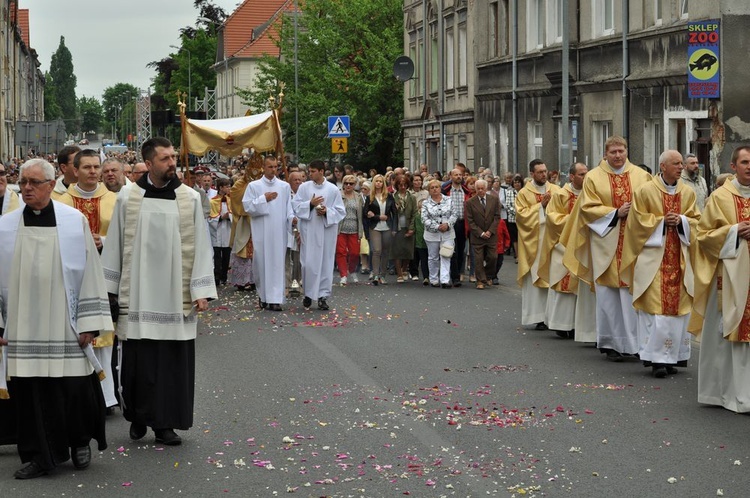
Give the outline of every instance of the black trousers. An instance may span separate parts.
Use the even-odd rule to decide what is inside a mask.
[[[451,259],[450,272],[450,277],[453,282],[458,282],[464,270],[465,260],[465,250],[466,242],[465,223],[463,219],[461,219],[456,221],[454,225],[455,239],[455,247],[453,255]]]
[[[225,283],[228,278],[228,274],[231,251],[231,247],[214,247],[214,275],[216,283]]]

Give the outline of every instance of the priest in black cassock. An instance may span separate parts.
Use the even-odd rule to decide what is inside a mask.
[[[102,370],[92,350],[91,341],[101,332],[113,330],[108,300],[99,257],[87,221],[79,211],[50,200],[55,183],[53,166],[41,159],[33,159],[22,165],[19,183],[26,207],[2,216],[0,223],[0,321],[2,359],[0,363],[0,397],[9,397],[15,401],[18,414],[16,426],[18,453],[25,466],[15,472],[16,479],[30,479],[46,474],[71,458],[76,469],[85,469],[91,462],[90,440],[97,439],[99,451],[106,449],[105,432],[105,406],[99,382]],[[12,379],[9,390],[6,378]]]

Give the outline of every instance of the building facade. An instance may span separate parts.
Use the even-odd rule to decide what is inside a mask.
[[[21,157],[23,151],[15,143],[16,121],[44,121],[44,76],[40,69],[40,64],[36,51],[30,47],[29,24],[29,9],[19,9],[16,0],[1,0],[0,5],[0,22],[3,26],[0,32],[0,57],[3,63],[0,72],[2,87],[0,94],[0,160],[7,161],[15,157]]]
[[[728,166],[728,159],[734,146],[750,141],[750,108],[742,85],[750,76],[750,67],[742,61],[750,39],[743,28],[750,19],[750,4],[742,0],[718,0],[714,2],[675,0],[491,0],[469,3],[467,17],[475,22],[471,41],[476,73],[473,108],[473,170],[483,164],[495,172],[516,171],[526,174],[529,161],[537,157],[546,161],[549,169],[567,170],[576,159],[594,167],[602,159],[604,141],[612,134],[624,135],[628,140],[630,161],[657,169],[659,153],[668,148],[697,153],[708,181]],[[688,98],[688,23],[705,20],[719,20],[721,39],[719,67],[721,98]],[[404,133],[418,124],[410,115],[412,94],[407,87],[405,98]],[[405,158],[412,151],[405,137]],[[418,67],[424,54],[415,53]],[[411,3],[407,0],[405,10],[408,19]],[[569,68],[565,79],[562,66]],[[566,117],[568,134],[564,133]]]
[[[482,164],[485,158],[481,156],[477,159],[474,146],[476,69],[474,59],[476,50],[472,43],[477,37],[474,31],[477,25],[475,1],[465,0],[406,0],[404,8],[405,18],[404,51],[415,63],[415,72],[413,78],[405,83],[403,128],[405,166],[414,171],[422,163],[427,164],[430,171],[449,171],[457,161],[466,164],[472,169]]]

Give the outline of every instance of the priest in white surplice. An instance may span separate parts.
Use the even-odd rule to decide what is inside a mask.
[[[131,422],[130,437],[135,440],[142,438],[150,427],[154,429],[157,444],[178,445],[182,441],[173,429],[186,430],[192,426],[193,415],[195,364],[195,340],[197,333],[197,312],[207,310],[207,299],[216,298],[212,251],[200,198],[197,192],[181,183],[176,174],[176,154],[170,141],[160,136],[146,141],[142,147],[142,155],[149,171],[135,183],[124,187],[119,193],[102,258],[108,292],[118,296],[120,311],[117,327],[117,335],[121,342],[121,387],[125,419]]]
[[[0,222],[0,328],[2,356],[0,363],[0,398],[10,397],[15,400],[18,413],[16,429],[19,456],[25,465],[14,474],[17,479],[31,479],[48,473],[71,458],[76,469],[87,468],[91,460],[90,440],[96,438],[100,452],[107,447],[104,432],[104,401],[99,383],[102,371],[90,344],[99,333],[113,330],[105,284],[97,250],[86,220],[77,210],[50,200],[54,185],[54,168],[43,159],[33,159],[22,165],[19,183],[26,206],[3,216]],[[8,391],[5,378],[13,380]]]
[[[276,178],[277,162],[275,157],[269,156],[264,159],[263,177],[250,183],[243,196],[243,208],[250,214],[254,245],[253,271],[261,308],[273,311],[282,311],[281,305],[285,302],[285,263],[288,235],[294,215],[291,203],[291,189],[288,183]]]
[[[687,331],[694,294],[694,276],[692,265],[696,228],[700,215],[697,208],[695,191],[680,180],[683,164],[681,153],[675,150],[667,150],[661,154],[659,161],[661,173],[634,192],[632,207],[626,223],[626,236],[623,248],[621,276],[630,286],[637,315],[637,331],[639,343],[639,357],[658,379],[676,372],[677,365],[685,367],[690,356],[690,336]]]
[[[23,202],[18,194],[12,190],[7,188],[7,175],[8,173],[5,166],[0,162],[0,216],[19,208],[19,207],[23,207]]]
[[[298,221],[301,240],[301,260],[304,295],[303,306],[309,309],[313,299],[317,299],[319,310],[329,310],[327,298],[331,295],[336,244],[338,233],[338,224],[345,216],[346,212],[340,192],[336,185],[327,181],[324,176],[325,166],[321,160],[314,160],[308,166],[311,180],[304,183],[300,186],[292,202]]]

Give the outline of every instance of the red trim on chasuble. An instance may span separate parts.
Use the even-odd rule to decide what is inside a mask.
[[[569,270],[560,282],[560,290],[563,292],[570,292],[570,285],[571,275]],[[570,214],[576,201],[578,196],[572,192],[568,192],[568,197],[567,210],[568,214]]]
[[[615,209],[619,209],[625,202],[630,202],[632,198],[632,190],[629,178],[629,173],[627,172],[620,175],[608,173],[613,204]],[[617,271],[619,275],[621,265],[625,226],[625,221],[622,219],[618,221],[619,229],[618,242],[616,252]],[[626,283],[620,280],[620,287],[627,287]]]
[[[544,195],[544,194],[535,193],[535,199],[537,203],[541,203],[543,199]]]
[[[662,315],[677,316],[679,311],[680,297],[683,277],[680,263],[681,255],[681,245],[678,233],[677,227],[667,227],[665,248],[660,270],[661,274],[661,299]],[[663,193],[662,197],[664,214],[674,213],[681,214],[681,195],[678,193],[674,195]]]
[[[750,342],[750,291],[745,304],[744,312],[738,330],[738,341],[743,342]],[[750,221],[750,199],[746,199],[734,195],[737,219],[737,222]],[[747,241],[748,250],[750,251],[750,241]]]
[[[89,199],[72,196],[74,204],[74,207],[84,215],[88,221],[91,232],[96,234],[100,233],[100,221],[99,210],[100,198],[97,197]]]

